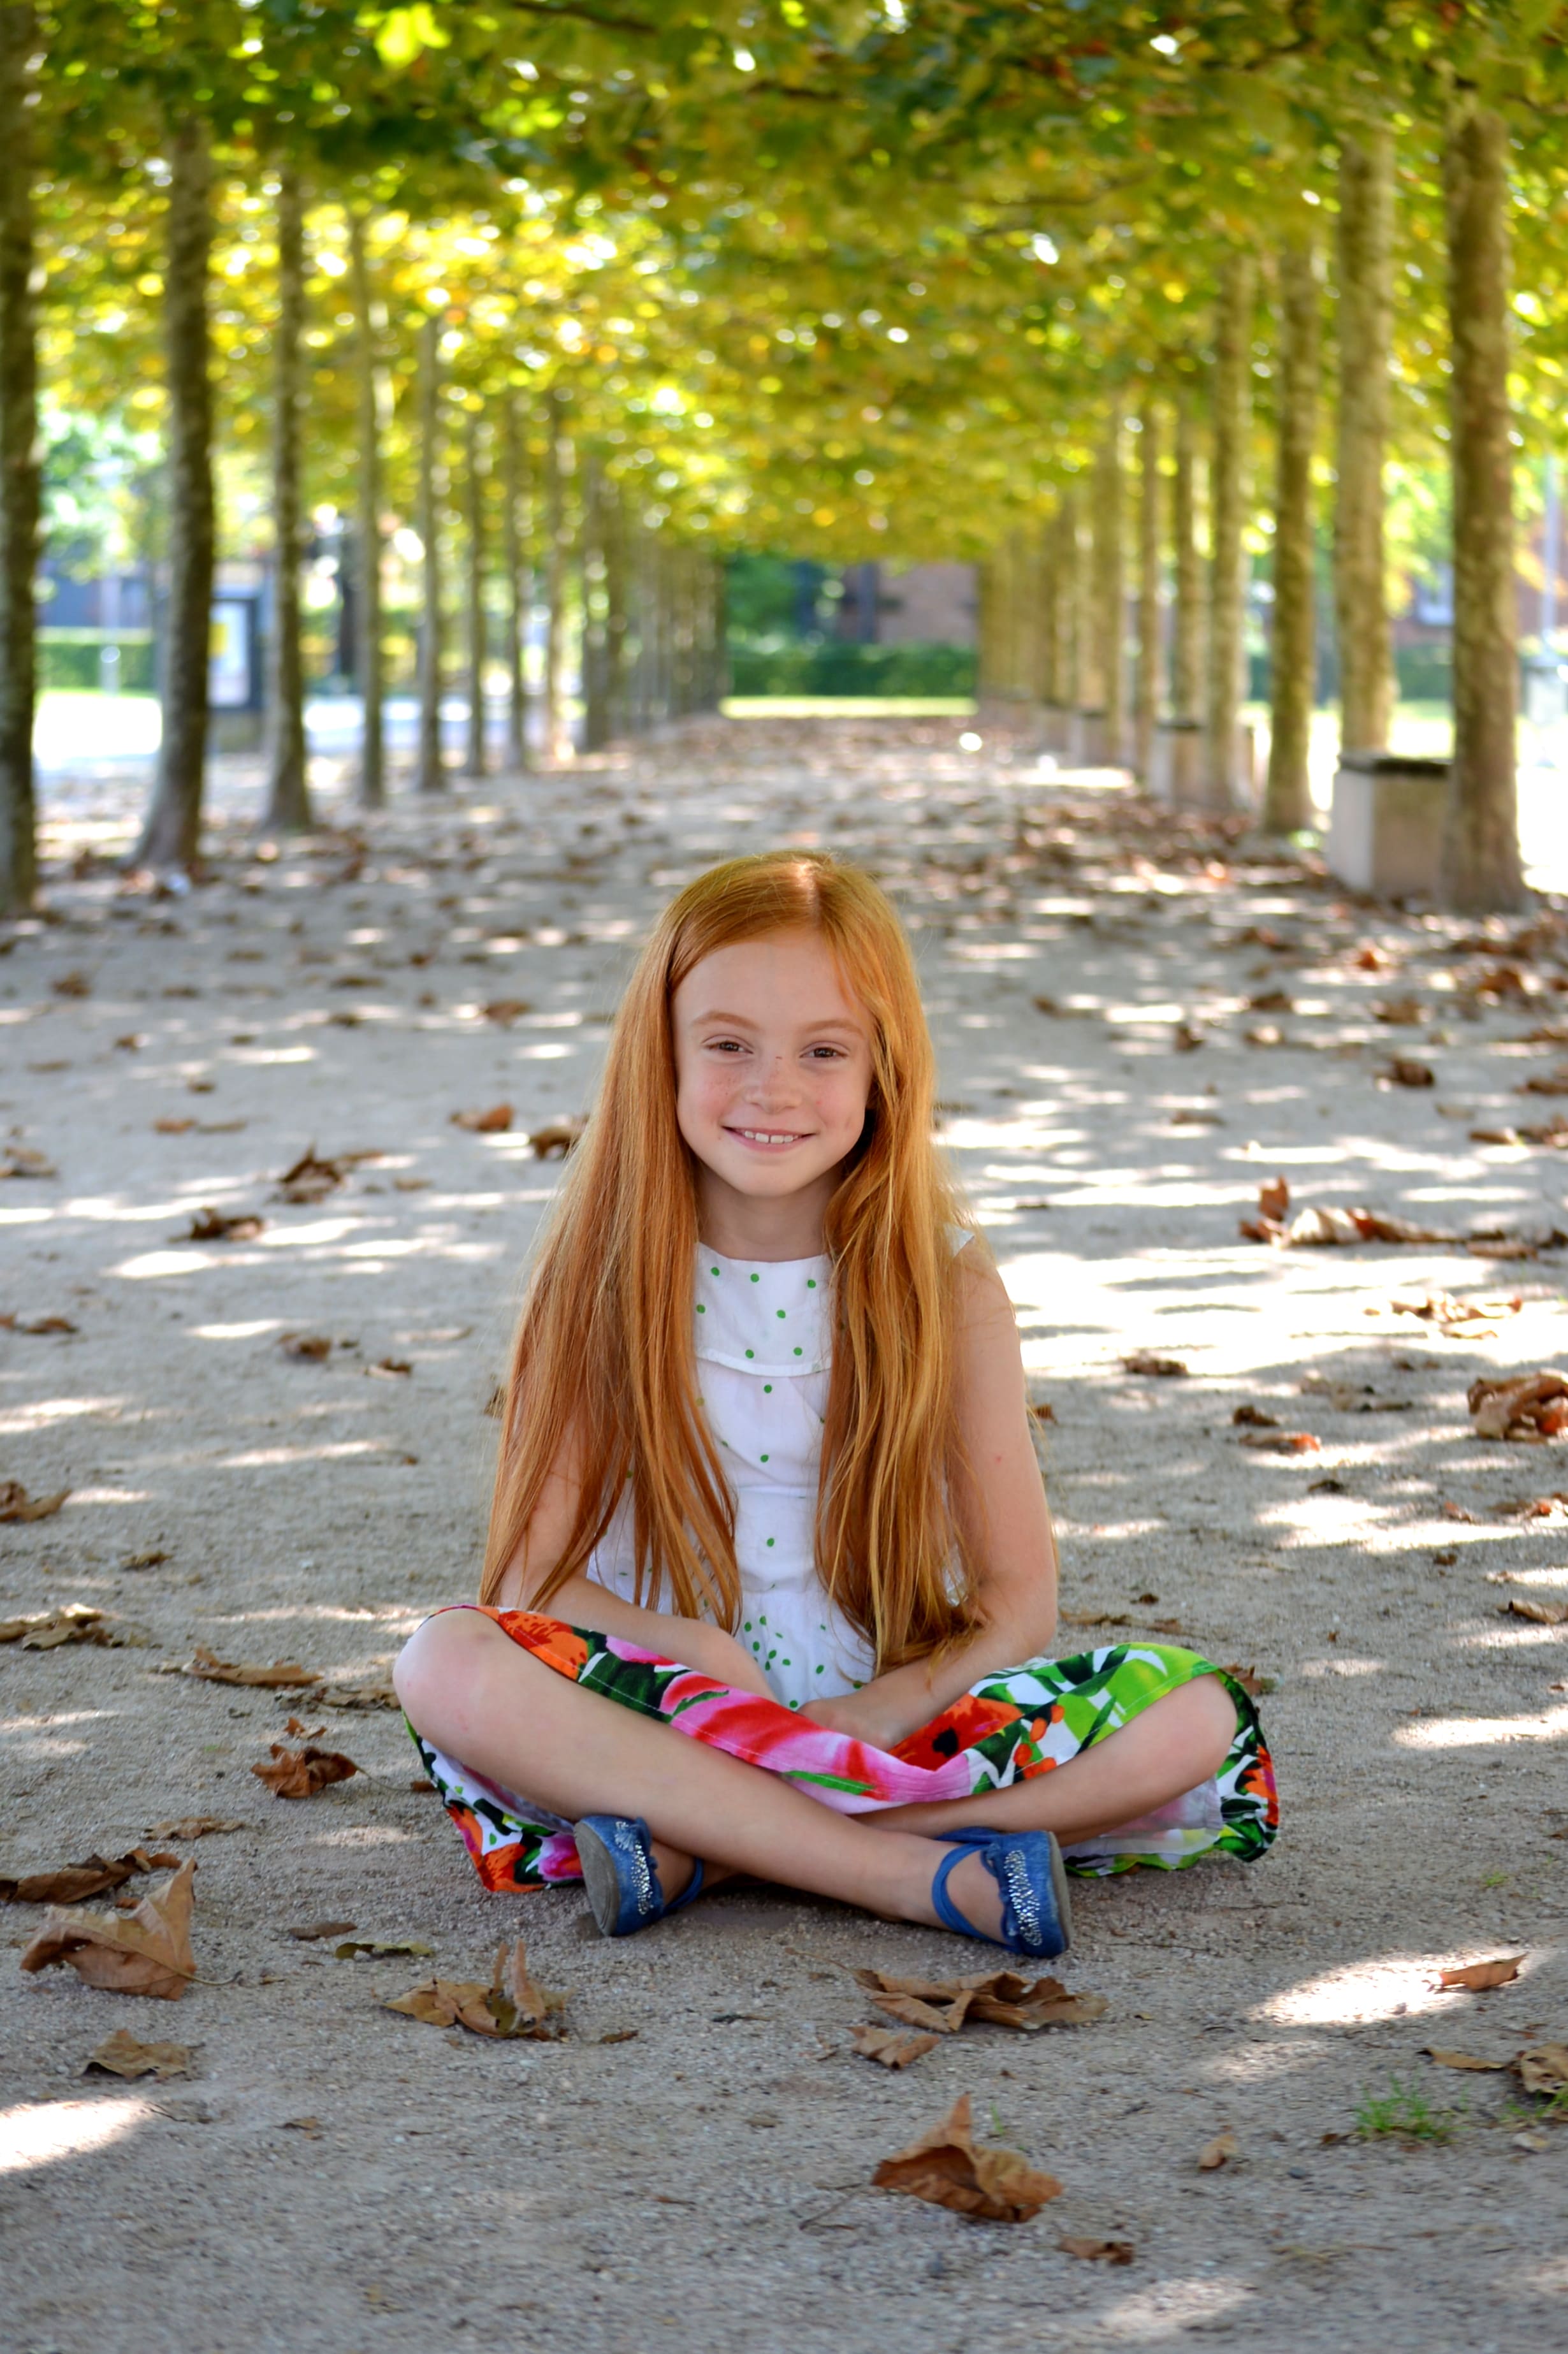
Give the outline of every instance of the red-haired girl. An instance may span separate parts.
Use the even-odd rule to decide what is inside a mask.
[[[395,1672],[415,1739],[488,1887],[515,1889],[582,1877],[600,1931],[625,1935],[739,1872],[1043,1956],[1065,1951],[1070,1935],[1065,1872],[1184,1864],[1209,1849],[1255,1858],[1274,1836],[1274,1780],[1249,1698],[1224,1671],[1188,1651],[1140,1640],[1055,1657],[1056,1565],[1051,1522],[1032,1447],[1019,1343],[1008,1297],[932,1146],[934,1059],[908,943],[890,902],[867,876],[813,853],[736,859],[697,878],[664,913],[634,971],[614,1028],[600,1095],[540,1247],[514,1346],[480,1604],[441,1611],[416,1630]]]

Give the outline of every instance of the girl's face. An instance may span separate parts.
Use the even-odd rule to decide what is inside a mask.
[[[694,966],[673,994],[672,1021],[677,1082],[677,1119],[683,1138],[711,1176],[751,1199],[781,1200],[830,1182],[862,1134],[872,1081],[870,1017],[847,991],[826,943],[812,931],[789,928],[716,950]]]

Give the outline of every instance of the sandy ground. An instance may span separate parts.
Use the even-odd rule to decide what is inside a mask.
[[[243,1826],[195,1842],[198,1981],[178,2006],[0,1971],[0,2189],[9,2345],[22,2354],[155,2349],[810,2349],[1165,2344],[1229,2332],[1294,2349],[1547,2349],[1568,2337],[1568,2130],[1536,2119],[1509,2077],[1435,2068],[1428,2043],[1499,2058],[1568,2033],[1565,1629],[1504,1615],[1509,1598],[1568,1598],[1562,1526],[1499,1513],[1563,1477],[1553,1450],[1477,1440],[1463,1394],[1480,1370],[1551,1364],[1563,1347],[1557,1260],[1490,1261],[1456,1245],[1278,1251],[1237,1238],[1260,1179],[1285,1172],[1299,1204],[1370,1204],[1435,1225],[1551,1233],[1564,1194],[1553,1150],[1468,1140],[1553,1108],[1515,1090],[1555,1064],[1551,943],[1527,960],[1448,925],[1351,906],[1319,879],[1152,819],[1105,779],[1059,779],[1019,730],[936,720],[712,724],[551,777],[493,782],[260,859],[246,829],[254,770],[224,768],[212,881],[179,901],[127,894],[107,865],[60,866],[0,966],[5,1135],[58,1171],[5,1182],[0,1477],[71,1495],[56,1518],[0,1529],[0,1615],[90,1604],[136,1643],[0,1652],[6,1872],[122,1851],[168,1819],[207,1814]],[[557,1179],[525,1131],[585,1105],[630,944],[673,885],[719,854],[788,841],[830,843],[887,878],[914,925],[943,1060],[946,1137],[1006,1270],[1047,1429],[1069,1612],[1180,1626],[1196,1647],[1266,1675],[1286,1829],[1267,1861],[1079,1885],[1069,1984],[1109,2000],[1100,2024],[1033,2037],[972,2029],[894,2077],[846,2048],[869,2009],[853,1968],[968,1971],[980,1949],[759,1888],[725,1894],[633,1942],[599,1942],[576,1893],[484,1896],[390,1712],[317,1712],[365,1771],[302,1805],[281,1803],[250,1775],[293,1702],[172,1674],[203,1643],[228,1659],[298,1659],[339,1681],[377,1676],[426,1608],[471,1591],[495,1425],[485,1418],[533,1227]],[[1064,2195],[1029,2223],[985,2224],[868,2188],[873,2169],[964,2092],[980,2127],[1060,2177]],[[566,2041],[491,2044],[379,2009],[420,1976],[485,1977],[496,1942],[522,1931],[540,1978],[571,1994]],[[110,773],[50,797],[57,854],[124,839],[131,795]],[[128,2084],[80,2071],[111,2028],[192,2047],[190,2076]],[[1393,2079],[1453,2117],[1446,2140],[1356,2134]],[[308,1147],[373,1154],[316,1204],[279,1202],[277,1178]],[[1393,1310],[1435,1290],[1523,1303],[1473,1339]],[[287,1930],[327,1917],[436,1954],[342,1961]],[[1518,1982],[1487,1996],[1436,1990],[1439,1965],[1520,1954]],[[1290,1457],[1245,1447],[1231,1416],[1249,1401],[1321,1447]],[[203,1204],[265,1218],[254,1239],[201,1246],[176,1239]],[[1115,2270],[1062,2252],[1065,2233],[1130,2238],[1136,2261]],[[1481,999],[1471,984],[1499,960],[1520,967],[1531,995]],[[1391,1051],[1428,1061],[1434,1087],[1379,1085]],[[512,1103],[510,1133],[464,1133],[451,1112]],[[1134,1348],[1179,1355],[1185,1379],[1128,1375]],[[290,1359],[280,1334],[329,1336],[324,1361]],[[20,1904],[0,1914],[14,1950],[41,1917]],[[1237,2156],[1202,2173],[1199,2149],[1228,2128]],[[1383,1026],[1376,1005],[1409,995],[1419,1019]]]

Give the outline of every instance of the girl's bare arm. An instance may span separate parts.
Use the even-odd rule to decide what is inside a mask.
[[[1031,1439],[1022,1354],[1012,1305],[996,1268],[978,1259],[971,1268],[960,1262],[961,1302],[957,1372],[959,1424],[968,1473],[955,1481],[951,1503],[977,1572],[984,1624],[969,1644],[939,1657],[892,1670],[845,1698],[809,1703],[805,1714],[889,1747],[916,1730],[981,1678],[1049,1650],[1056,1627],[1057,1562],[1052,1522]]]
[[[541,1606],[534,1598],[563,1553],[576,1516],[579,1483],[568,1452],[547,1480],[524,1543],[504,1572],[496,1599],[502,1608],[527,1610],[542,1606],[547,1616],[621,1638],[718,1678],[734,1687],[767,1695],[768,1689],[758,1664],[730,1634],[714,1624],[631,1605],[582,1572],[567,1578]]]

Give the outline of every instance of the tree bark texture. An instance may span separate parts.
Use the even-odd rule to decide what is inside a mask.
[[[1105,715],[1106,760],[1112,766],[1121,765],[1126,750],[1126,599],[1124,524],[1123,419],[1119,402],[1113,407],[1097,463],[1094,492],[1093,627],[1099,652],[1100,704]]]
[[[355,538],[359,562],[355,668],[364,705],[357,799],[364,808],[382,807],[385,800],[381,445],[377,341],[363,216],[349,213],[351,283],[356,342],[358,435]]]
[[[134,858],[152,867],[189,867],[199,854],[209,705],[209,647],[215,549],[208,282],[212,233],[210,157],[205,126],[197,114],[189,111],[169,130],[165,148],[170,167],[164,270],[164,330],[167,393],[168,581],[164,664],[162,742],[153,797]]]
[[[1081,493],[1074,484],[1063,493],[1056,537],[1057,581],[1057,662],[1058,703],[1069,711],[1080,705],[1083,677],[1081,634],[1081,577],[1084,568],[1080,525]]]
[[[1385,578],[1383,472],[1388,428],[1393,301],[1394,147],[1391,132],[1378,129],[1343,143],[1338,177],[1337,280],[1340,359],[1334,553],[1335,605],[1340,691],[1340,744],[1346,750],[1379,749],[1387,745],[1393,705],[1393,664]]]
[[[1197,532],[1197,438],[1193,398],[1190,390],[1182,390],[1176,410],[1172,492],[1172,596],[1171,700],[1171,716],[1177,722],[1196,723],[1200,717],[1203,613],[1201,586],[1201,563]]]
[[[1160,701],[1161,620],[1160,599],[1161,535],[1160,410],[1151,398],[1143,402],[1140,417],[1136,693],[1131,764],[1138,781],[1147,789],[1151,770],[1153,736]]]
[[[1450,436],[1454,515],[1453,752],[1443,857],[1443,890],[1449,907],[1468,913],[1510,910],[1526,903],[1517,831],[1516,726],[1518,664],[1514,578],[1511,416],[1509,398],[1509,133],[1499,115],[1472,103],[1457,115],[1448,131],[1444,155],[1452,370]]]
[[[601,485],[604,522],[603,538],[607,650],[607,727],[611,740],[628,733],[629,712],[626,517],[623,503],[614,479],[606,477]]]
[[[276,217],[279,263],[277,306],[273,345],[273,407],[271,423],[271,483],[274,535],[273,623],[268,655],[269,776],[264,831],[300,831],[313,823],[307,781],[301,608],[301,451],[302,395],[301,353],[304,322],[303,201],[297,175],[287,164],[280,169]]]
[[[582,654],[583,744],[586,750],[599,750],[609,741],[609,644],[604,582],[605,506],[601,469],[597,457],[589,452],[583,465],[579,584],[582,621]]]
[[[417,518],[422,548],[421,624],[418,650],[418,705],[415,788],[421,792],[440,792],[447,788],[441,748],[441,699],[443,684],[443,636],[440,524],[439,505],[440,355],[441,320],[435,314],[426,317],[420,331],[418,388]]]
[[[1043,705],[1054,706],[1060,702],[1059,685],[1060,570],[1057,558],[1059,519],[1054,517],[1038,527],[1036,537],[1036,573],[1039,606],[1037,694]]]
[[[512,767],[522,771],[528,767],[525,659],[527,625],[531,601],[527,538],[524,513],[526,470],[526,457],[517,396],[508,394],[503,411],[503,558],[506,576],[505,665],[507,676],[507,741]]]
[[[1315,546],[1312,466],[1317,437],[1320,351],[1320,300],[1316,244],[1308,233],[1286,241],[1279,253],[1278,417],[1275,509],[1270,747],[1263,819],[1265,830],[1283,834],[1308,828],[1314,822],[1308,768],[1315,679]]]
[[[484,472],[482,455],[482,411],[473,405],[465,413],[464,472],[466,540],[466,639],[468,715],[464,774],[476,779],[486,774],[484,669],[486,652],[486,621],[483,594],[486,559]]]
[[[1237,755],[1244,643],[1245,557],[1244,539],[1247,494],[1247,453],[1251,412],[1251,356],[1255,278],[1253,256],[1240,251],[1229,257],[1223,270],[1216,323],[1213,393],[1213,427],[1208,665],[1203,776],[1206,806],[1216,811],[1234,811],[1241,801]]]
[[[32,283],[35,247],[29,62],[37,37],[36,12],[31,5],[0,5],[0,141],[4,142],[5,169],[0,175],[0,917],[24,912],[32,903],[37,883],[33,746],[37,650],[35,589],[40,514],[37,333]]]
[[[548,757],[553,763],[570,758],[572,750],[566,690],[567,643],[567,570],[566,472],[568,461],[564,447],[559,398],[553,388],[547,398],[547,434],[546,461],[546,599],[545,690]]]

